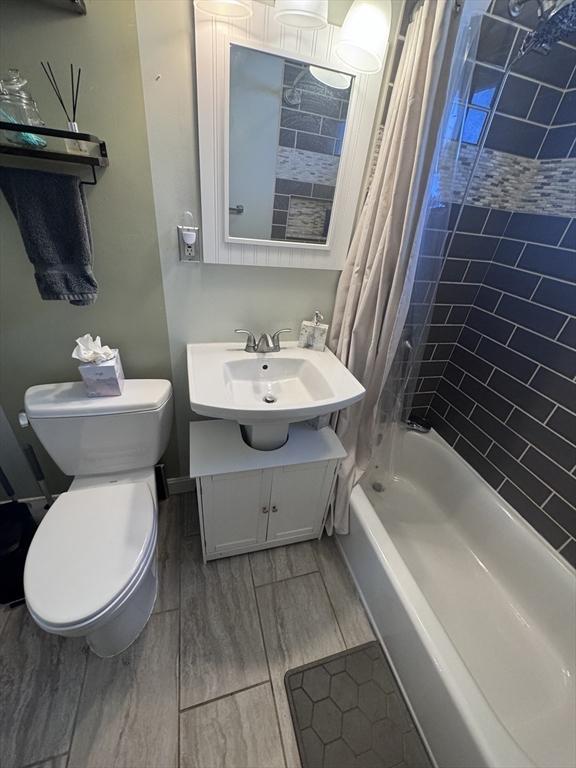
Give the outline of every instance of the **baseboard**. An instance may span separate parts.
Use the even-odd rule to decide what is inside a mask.
[[[172,478],[168,478],[167,482],[171,494],[178,494],[192,492],[196,492],[196,483],[194,479],[189,477],[176,477]]]

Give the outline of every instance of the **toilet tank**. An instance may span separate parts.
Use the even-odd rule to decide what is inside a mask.
[[[113,397],[89,398],[82,382],[41,385],[29,388],[25,395],[25,409],[30,423],[43,446],[64,473],[73,476],[93,475],[152,467],[156,464],[166,449],[171,429],[173,405],[171,383],[166,380],[125,380],[122,396]]]

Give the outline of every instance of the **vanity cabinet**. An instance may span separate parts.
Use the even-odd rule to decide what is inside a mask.
[[[292,425],[287,444],[274,451],[257,451],[243,442],[238,424],[226,421],[193,422],[190,426],[191,476],[196,478],[204,559],[208,560],[319,537],[322,531],[339,462],[345,452],[334,432],[328,427],[318,430],[302,424]]]

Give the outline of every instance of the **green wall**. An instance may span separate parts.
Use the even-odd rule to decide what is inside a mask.
[[[100,174],[97,187],[86,187],[94,242],[95,272],[100,288],[99,300],[92,307],[74,307],[66,303],[42,301],[37,293],[32,268],[23,249],[18,228],[1,193],[0,203],[0,399],[20,441],[35,442],[30,429],[24,432],[16,426],[26,387],[36,384],[79,379],[74,360],[70,357],[76,337],[87,332],[101,335],[103,342],[119,349],[127,378],[161,377],[171,378],[168,338],[151,183],[133,1],[87,0],[88,14],[82,17],[66,11],[67,0],[0,0],[0,72],[17,66],[27,78],[45,123],[52,127],[65,127],[65,119],[39,64],[47,58],[64,83],[68,83],[70,61],[83,68],[78,118],[79,128],[106,139],[111,165]],[[68,483],[42,450],[41,457],[53,491],[62,491]],[[179,475],[174,436],[167,455],[169,475]]]

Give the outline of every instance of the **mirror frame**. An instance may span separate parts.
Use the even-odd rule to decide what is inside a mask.
[[[367,165],[383,74],[369,75],[358,73],[343,64],[336,56],[334,50],[341,28],[330,24],[325,29],[312,31],[286,28],[274,20],[271,6],[254,2],[254,15],[248,19],[222,21],[195,8],[196,62],[204,259],[207,263],[328,269],[342,269],[344,264],[360,199],[365,169]],[[354,77],[327,241],[319,244],[305,242],[255,239],[234,237],[229,234],[229,116],[230,56],[231,44],[343,72]]]

